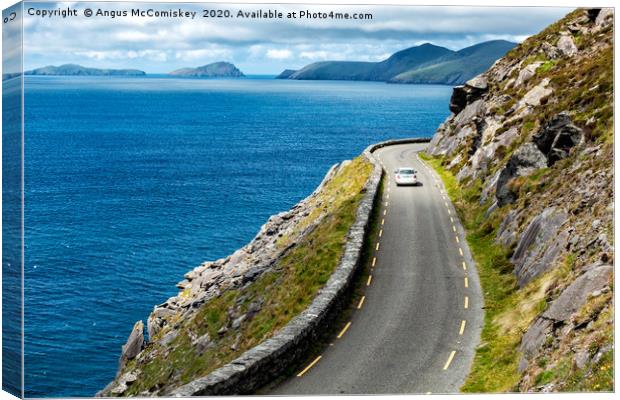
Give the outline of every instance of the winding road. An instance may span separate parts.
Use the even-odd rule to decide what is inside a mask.
[[[382,148],[374,152],[385,169],[385,183],[380,213],[380,230],[373,245],[373,266],[364,294],[350,320],[321,355],[308,361],[297,374],[276,387],[270,394],[334,394],[457,393],[468,373],[479,338],[483,319],[483,302],[478,276],[464,237],[464,232],[439,177],[419,159],[417,153],[425,148],[427,144],[401,144]],[[421,187],[396,187],[392,170],[402,166],[411,166],[417,170]]]

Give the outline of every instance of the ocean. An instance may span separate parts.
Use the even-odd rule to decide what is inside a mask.
[[[271,214],[286,210],[313,191],[332,164],[357,156],[369,144],[391,138],[430,136],[447,116],[451,87],[435,85],[398,85],[370,82],[276,80],[263,77],[225,80],[183,79],[149,76],[145,77],[27,77],[25,85],[25,383],[27,396],[91,396],[115,377],[120,351],[135,321],[146,319],[152,308],[178,292],[174,285],[183,279],[183,274],[206,260],[213,260],[226,256],[249,241]]]

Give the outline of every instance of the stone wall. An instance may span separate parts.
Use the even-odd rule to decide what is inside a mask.
[[[329,326],[348,303],[354,279],[361,265],[361,256],[365,239],[368,231],[370,218],[376,199],[383,171],[372,153],[378,149],[389,145],[430,142],[428,138],[385,141],[368,147],[363,154],[373,165],[373,171],[364,188],[365,194],[358,207],[355,221],[349,231],[344,253],[339,265],[327,283],[319,292],[310,307],[293,319],[273,337],[246,352],[230,363],[205,376],[173,390],[167,395],[174,396],[194,396],[246,394],[251,393],[279,377],[289,368],[298,364],[305,358],[310,347]]]

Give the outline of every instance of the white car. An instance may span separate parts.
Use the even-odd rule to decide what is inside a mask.
[[[417,175],[417,171],[410,167],[402,167],[394,170],[395,176],[395,181],[397,186],[406,185],[418,185]]]

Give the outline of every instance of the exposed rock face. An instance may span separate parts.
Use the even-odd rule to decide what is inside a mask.
[[[539,132],[533,136],[533,140],[541,151],[548,157],[548,166],[552,166],[556,162],[568,156],[571,149],[581,143],[583,138],[583,130],[573,124],[570,117],[567,113],[564,112],[559,114],[555,117]]]
[[[613,231],[613,122],[611,110],[613,79],[613,9],[580,9],[526,41],[497,62],[479,77],[480,84],[470,82],[454,89],[449,109],[454,113],[440,125],[427,151],[431,155],[442,157],[444,166],[455,176],[465,192],[479,194],[463,201],[467,207],[479,207],[482,215],[481,227],[492,225],[496,245],[504,248],[507,255],[497,266],[504,271],[513,271],[519,290],[539,300],[525,298],[514,307],[519,310],[532,310],[530,302],[539,301],[550,306],[534,315],[525,313],[520,316],[529,327],[522,335],[520,350],[524,356],[519,367],[522,374],[518,389],[525,391],[556,391],[568,387],[561,379],[563,372],[552,374],[554,381],[543,385],[537,384],[542,373],[564,364],[567,356],[586,376],[614,345],[596,329],[611,327],[613,306],[608,283],[614,258]],[[593,342],[602,343],[595,353],[589,347]]]
[[[500,206],[514,202],[517,198],[516,195],[508,186],[509,181],[515,177],[528,175],[538,169],[545,167],[547,164],[547,160],[543,153],[532,143],[526,143],[519,148],[511,157],[507,164],[501,171],[497,182],[496,191],[497,204]]]
[[[557,210],[553,208],[548,208],[534,218],[530,223],[522,234],[511,260],[515,266],[515,272],[520,286],[524,286],[532,279],[538,276],[552,266],[555,260],[567,242],[567,235],[564,233],[558,234],[559,229],[567,219],[568,215],[563,209]]]
[[[613,266],[609,265],[601,265],[599,266],[586,267],[586,272],[575,280],[572,284],[568,286],[543,314],[542,317],[557,322],[562,322],[566,321],[584,305],[588,297],[595,292],[609,285],[611,276],[613,272]]]
[[[483,76],[478,76],[467,82],[463,85],[455,87],[450,102],[450,109],[453,113],[458,114],[469,104],[475,101],[484,95],[488,89],[487,79]]]
[[[144,343],[144,325],[142,321],[136,322],[128,339],[125,345],[122,346],[121,360],[121,364],[123,364],[128,360],[135,358],[139,354],[143,347]]]
[[[557,47],[558,49],[563,55],[568,56],[572,56],[577,53],[578,50],[576,45],[574,43],[570,36],[563,36],[558,40]]]

